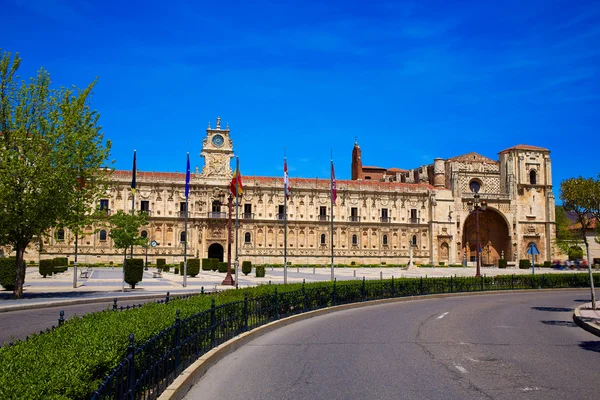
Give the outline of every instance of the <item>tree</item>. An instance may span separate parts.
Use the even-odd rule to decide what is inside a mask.
[[[24,252],[33,239],[40,240],[50,228],[72,220],[73,210],[78,208],[78,199],[87,199],[86,207],[91,207],[90,202],[98,192],[102,192],[110,170],[103,167],[109,155],[110,141],[105,142],[98,122],[99,114],[90,108],[89,103],[95,81],[84,89],[51,89],[49,73],[42,69],[28,83],[19,80],[16,74],[21,62],[20,56],[4,52],[0,59],[0,211],[0,245],[10,245],[16,253],[16,276],[13,297],[22,297],[25,275]]]
[[[592,268],[589,249],[589,245],[586,233],[591,225],[592,218],[599,213],[598,206],[600,203],[600,182],[591,178],[571,178],[561,182],[561,197],[565,211],[572,212],[576,215],[576,219],[581,228],[581,238],[585,246],[590,281],[591,293],[592,307],[595,311],[596,306]]]
[[[114,247],[120,249],[124,249],[124,262],[123,267],[125,271],[127,255],[127,250],[132,246],[146,246],[149,238],[143,237],[139,231],[142,226],[147,225],[148,221],[146,212],[141,211],[136,213],[127,213],[122,210],[121,209],[107,219],[112,227],[109,234],[114,243]]]

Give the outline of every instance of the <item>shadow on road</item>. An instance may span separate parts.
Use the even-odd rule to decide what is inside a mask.
[[[99,293],[96,291],[86,291],[82,292],[57,292],[35,293],[31,293],[23,292],[23,299],[27,299],[54,298],[58,297],[65,298],[80,298],[91,297]],[[12,292],[5,291],[7,292],[0,292],[0,300],[8,300],[12,299]]]
[[[556,326],[574,327],[578,327],[577,326],[574,322],[570,321],[562,321],[552,320],[549,320],[545,321],[539,321],[542,323],[547,325]]]
[[[582,341],[584,342],[580,342],[579,347],[585,350],[597,352],[600,352],[600,341]]]
[[[573,310],[572,308],[554,307],[532,307],[532,309],[540,311],[559,312],[572,312]]]

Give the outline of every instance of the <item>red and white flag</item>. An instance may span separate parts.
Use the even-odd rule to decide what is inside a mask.
[[[335,181],[334,165],[332,160],[331,163],[331,197],[334,204],[335,204],[337,198],[336,179]]]
[[[286,158],[284,158],[284,193],[286,197],[286,199],[289,199],[291,192],[291,185],[289,181],[287,165]]]

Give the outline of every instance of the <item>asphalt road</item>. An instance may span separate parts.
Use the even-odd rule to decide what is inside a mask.
[[[92,303],[76,305],[60,306],[46,308],[25,310],[12,311],[0,313],[0,346],[17,339],[22,340],[34,333],[38,333],[54,326],[58,326],[59,312],[64,309],[66,320],[76,315],[81,316],[87,313],[106,310],[108,308],[112,308],[113,301],[109,298],[96,303]],[[136,305],[157,300],[151,299],[136,300],[126,299],[119,299],[118,306],[123,307]]]
[[[298,322],[274,331],[254,340],[226,357],[209,370],[187,395],[186,399],[262,399],[511,399],[599,399],[600,340],[573,324],[572,309],[589,299],[589,291],[565,292],[511,293],[410,301],[343,311]]]

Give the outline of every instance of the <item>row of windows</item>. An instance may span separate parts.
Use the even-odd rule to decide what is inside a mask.
[[[244,242],[247,243],[251,243],[251,233],[247,231],[244,235]],[[356,234],[352,234],[352,245],[357,247],[358,243],[358,238]],[[326,234],[321,234],[320,238],[320,242],[321,246],[326,244],[327,237],[326,239]],[[388,245],[388,235],[384,234],[382,237],[382,242],[383,246]],[[416,235],[413,235],[412,240],[412,244],[416,246],[417,242],[417,238]]]

